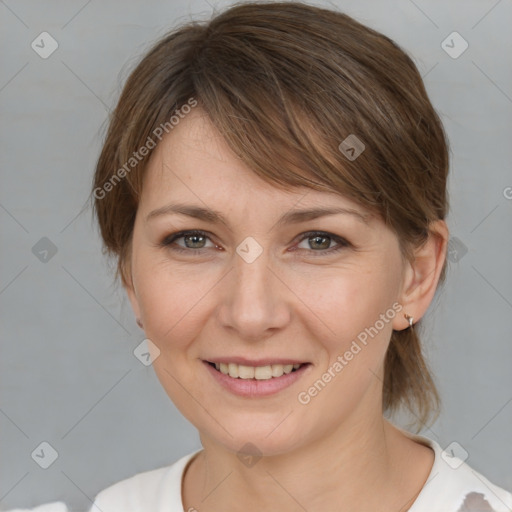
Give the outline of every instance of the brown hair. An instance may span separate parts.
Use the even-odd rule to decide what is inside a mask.
[[[111,118],[94,177],[94,206],[106,252],[117,257],[117,273],[125,286],[130,280],[131,236],[148,158],[129,160],[164,127],[171,130],[170,116],[194,98],[215,125],[235,154],[263,179],[279,187],[304,186],[345,195],[380,216],[397,235],[405,259],[411,257],[411,250],[427,240],[430,222],[446,217],[448,207],[446,185],[449,162],[448,143],[440,120],[430,102],[418,70],[409,56],[394,41],[341,13],[297,2],[239,3],[205,23],[193,22],[177,28],[153,46],[129,76]],[[383,409],[391,412],[404,405],[414,412],[421,426],[439,406],[438,393],[424,360],[416,325],[412,329],[393,331],[386,357],[383,390]],[[337,148],[350,135],[354,135],[366,146],[354,161]],[[443,266],[441,282],[446,274]]]

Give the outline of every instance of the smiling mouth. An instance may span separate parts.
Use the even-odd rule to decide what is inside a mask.
[[[211,366],[221,373],[231,377],[241,379],[268,380],[281,377],[286,374],[292,373],[304,366],[310,365],[309,363],[281,365],[283,364],[275,364],[255,367],[253,366],[240,365],[235,363],[214,363],[209,361],[205,361]]]

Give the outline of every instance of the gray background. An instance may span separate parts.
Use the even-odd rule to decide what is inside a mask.
[[[51,1],[1,0],[1,171],[0,206],[2,263],[0,271],[0,306],[2,314],[1,400],[0,407],[1,449],[0,503],[3,508],[30,507],[49,501],[64,500],[75,509],[86,509],[97,491],[131,474],[169,464],[200,446],[197,433],[172,405],[153,373],[133,356],[133,350],[145,337],[137,327],[122,289],[115,287],[89,210],[80,213],[88,194],[108,109],[113,107],[125,77],[144,50],[173,26],[190,18],[204,19],[230,2],[181,1]],[[512,296],[511,247],[512,178],[511,169],[512,72],[510,67],[512,6],[511,1],[359,1],[337,0],[333,5],[393,38],[413,56],[425,80],[432,102],[441,115],[452,145],[450,225],[453,237],[449,277],[430,310],[424,339],[445,405],[440,418],[426,434],[444,446],[456,440],[469,454],[467,462],[497,484],[512,490],[512,428],[511,320]],[[42,31],[50,32],[60,46],[48,59],[42,59],[30,46]],[[58,459],[46,470],[39,467],[30,454],[45,440],[58,451]],[[443,51],[441,42],[456,30],[470,45],[456,60]],[[43,236],[51,240],[58,252],[44,263],[31,250]]]

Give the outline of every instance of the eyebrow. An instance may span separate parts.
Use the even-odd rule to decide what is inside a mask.
[[[296,224],[307,221],[330,215],[342,214],[351,215],[363,223],[368,224],[369,214],[364,214],[354,209],[339,207],[320,207],[300,210],[292,210],[282,215],[276,223],[277,227],[286,224]],[[193,205],[189,205],[178,203],[171,203],[150,212],[146,218],[146,222],[156,217],[165,215],[178,214],[212,223],[221,224],[229,228],[229,224],[222,214],[218,211]]]

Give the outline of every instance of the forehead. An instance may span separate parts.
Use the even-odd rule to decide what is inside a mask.
[[[257,175],[238,157],[234,154],[204,111],[197,107],[179,122],[159,143],[152,156],[146,170],[140,206],[145,210],[175,199],[196,204],[211,205],[229,204],[233,206],[238,203],[262,207],[265,199],[265,207],[271,207],[275,209],[287,209],[300,201],[300,206],[343,206],[364,212],[369,218],[370,214],[354,201],[334,191],[320,191],[305,187],[286,187],[265,181]]]

